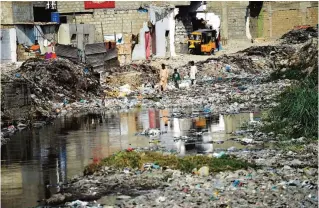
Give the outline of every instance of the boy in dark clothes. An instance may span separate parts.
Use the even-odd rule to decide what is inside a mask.
[[[179,88],[179,86],[178,81],[181,80],[180,75],[177,71],[177,69],[174,69],[173,78],[174,84],[175,82],[175,87],[178,88]]]

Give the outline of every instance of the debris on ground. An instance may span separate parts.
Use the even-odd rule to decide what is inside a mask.
[[[295,207],[302,204],[306,207],[316,207],[318,203],[317,199],[318,187],[316,183],[317,179],[317,166],[314,166],[316,157],[313,156],[319,153],[308,145],[300,155],[295,157],[296,153],[290,152],[271,150],[266,150],[247,152],[244,151],[228,152],[248,161],[254,161],[263,167],[256,169],[250,168],[233,171],[227,171],[215,172],[209,175],[210,167],[202,166],[197,172],[197,169],[193,169],[192,173],[186,173],[179,170],[175,170],[168,168],[164,169],[153,163],[148,163],[143,165],[144,171],[131,171],[127,173],[105,166],[102,167],[92,175],[73,178],[67,188],[70,192],[72,190],[77,192],[63,193],[69,197],[73,194],[79,198],[88,198],[94,201],[104,195],[111,194],[124,195],[129,196],[116,201],[113,207],[173,207],[178,205],[180,207],[193,207],[197,206],[206,207],[226,206],[235,207],[239,205],[244,207],[257,206],[270,206],[270,207],[291,205]],[[64,201],[68,198],[66,197],[59,197]],[[52,202],[50,198],[47,202]],[[53,196],[52,199],[57,197]]]
[[[313,27],[309,27],[307,28],[295,29],[288,32],[281,37],[283,43],[288,44],[298,44],[303,43],[307,41],[312,38],[316,38],[317,40],[318,34],[318,29]]]
[[[85,65],[80,63],[75,63],[65,59],[46,60],[38,59],[27,59],[19,68],[2,72],[2,81],[13,81],[24,80],[30,85],[31,97],[34,109],[32,113],[34,118],[49,117],[53,114],[64,114],[64,112],[75,106],[70,104],[85,99],[91,101],[99,97],[101,90],[99,82],[99,77],[89,68]]]

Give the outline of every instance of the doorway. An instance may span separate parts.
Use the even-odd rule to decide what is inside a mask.
[[[152,50],[152,54],[156,54],[156,35],[155,26],[153,26],[151,32],[152,30],[151,34],[152,44],[151,46]]]
[[[164,56],[169,57],[170,57],[170,43],[169,30],[166,30],[165,34],[165,38],[166,42],[165,40],[166,48],[166,55]]]
[[[145,32],[145,45],[146,59],[148,60],[150,56],[151,50],[151,37],[150,32]]]

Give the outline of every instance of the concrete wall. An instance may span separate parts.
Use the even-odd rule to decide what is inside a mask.
[[[33,3],[31,2],[19,2],[15,1],[11,2],[7,1],[1,1],[0,6],[1,4],[1,24],[8,24],[21,23],[32,22],[34,21],[33,10]]]
[[[79,45],[79,49],[83,49],[83,44],[80,44],[78,43],[83,43],[84,41],[84,35],[87,34],[88,36],[89,34],[87,43],[89,44],[94,43],[94,32],[95,34],[94,26],[89,24],[61,24],[59,28],[58,35],[58,43],[61,44],[68,45],[73,44],[79,44]],[[73,34],[75,34],[77,35],[76,40],[78,40],[78,42],[77,43],[71,40]]]
[[[13,15],[13,21],[14,23],[25,22],[32,22],[34,21],[33,10],[33,6],[32,2],[14,2],[12,3]]]
[[[149,32],[149,28],[147,27],[147,23],[144,23],[143,27],[140,29],[139,38],[139,43],[135,45],[134,49],[132,53],[132,60],[142,60],[146,59],[145,42],[145,32]]]
[[[1,10],[1,24],[11,24],[13,23],[13,19],[12,4],[13,2],[6,1],[2,1],[0,2]]]
[[[174,9],[168,10],[157,7],[151,7],[149,12],[150,16],[150,20],[155,27],[156,39],[156,52],[155,56],[158,57],[166,57],[168,54],[167,55],[168,49],[167,49],[169,46],[169,53],[170,51],[169,56],[174,56],[176,55],[175,50],[175,17],[178,13],[178,9]],[[166,37],[166,31],[169,31],[168,37]],[[166,41],[169,39],[169,42]]]
[[[213,13],[218,16],[221,20],[221,38],[228,39],[247,39],[246,36],[246,9],[249,3],[248,1],[225,2],[213,1],[208,1],[207,4],[207,11]]]
[[[3,63],[12,62],[16,62],[17,60],[17,55],[16,50],[17,52],[17,47],[16,40],[17,42],[16,35],[16,30],[15,28],[12,28],[8,29],[2,29],[0,30],[1,34],[1,40],[0,44],[1,48],[0,52],[1,62]]]

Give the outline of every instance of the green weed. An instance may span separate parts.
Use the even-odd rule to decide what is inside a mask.
[[[93,173],[103,166],[107,166],[122,169],[126,167],[133,168],[137,168],[141,169],[145,163],[153,163],[157,164],[162,167],[168,167],[172,169],[176,169],[189,173],[195,168],[199,168],[203,166],[208,166],[211,172],[217,172],[229,170],[246,169],[250,167],[256,168],[258,166],[227,156],[220,158],[213,158],[206,156],[187,156],[180,158],[173,154],[169,155],[163,155],[162,153],[154,152],[128,152],[122,151],[104,159],[98,164],[92,164],[87,166],[84,171],[85,176],[86,175],[94,174]]]
[[[267,132],[273,131],[275,133],[284,135],[285,138],[297,138],[303,136],[309,138],[317,138],[318,128],[318,95],[317,84],[314,79],[309,78],[302,82],[289,88],[285,91],[278,97],[277,101],[279,105],[269,111],[267,116],[263,119],[268,123],[260,130]]]

